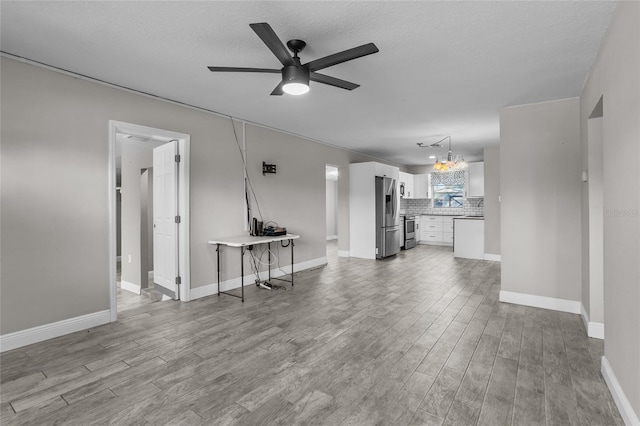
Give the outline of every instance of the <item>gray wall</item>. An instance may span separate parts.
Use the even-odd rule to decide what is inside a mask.
[[[580,100],[580,119],[582,146],[586,146],[588,119],[601,97],[603,97],[603,190],[605,211],[604,220],[604,297],[605,355],[637,416],[640,416],[640,313],[640,200],[640,2],[618,2],[609,28],[582,92]]]
[[[602,117],[589,119],[586,139],[587,147],[583,146],[583,158],[587,157],[586,168],[583,161],[583,168],[587,173],[587,181],[583,182],[582,219],[582,238],[583,244],[582,269],[583,273],[582,282],[582,302],[591,322],[603,323],[604,319],[603,294],[604,276],[603,266],[604,256],[604,212],[605,208],[603,197],[603,133],[602,123]]]
[[[485,238],[485,254],[501,255],[500,242],[501,237],[500,230],[501,223],[500,216],[500,204],[499,200],[500,192],[500,152],[499,147],[484,148],[484,179],[485,185],[484,206],[485,226],[484,224]]]
[[[149,167],[141,174],[140,179],[141,196],[140,201],[141,205],[140,214],[140,233],[141,255],[140,253],[141,264],[140,273],[141,287],[144,288],[148,287],[149,277],[149,272],[154,270],[153,255],[153,175],[153,167]]]
[[[153,153],[151,149],[144,151],[128,151],[123,146],[122,161],[122,179],[121,242],[122,246],[121,271],[121,279],[128,282],[142,287],[146,282],[141,279],[142,273],[142,266],[148,264],[147,259],[142,256],[148,257],[148,253],[142,249],[143,245],[141,239],[143,232],[141,227],[142,223],[141,212],[142,204],[146,202],[142,193],[141,180],[141,170],[153,166]],[[128,261],[131,255],[131,262]]]
[[[575,98],[502,109],[500,116],[500,167],[502,290],[519,293],[576,301],[581,300],[581,168],[579,114],[579,100]]]
[[[337,184],[337,180],[327,179],[326,184],[326,236],[331,237],[337,235],[338,230],[337,225]]]
[[[192,289],[216,282],[215,250],[206,243],[209,239],[243,233],[243,164],[229,119],[61,74],[1,57],[1,140],[1,187],[2,206],[1,227],[1,335],[109,309],[109,251],[108,121],[115,120],[191,134],[190,206],[191,281]],[[358,161],[370,161],[375,159],[256,126],[247,126],[248,167],[265,219],[277,221],[303,236],[296,246],[296,263],[324,257],[326,253],[325,220],[325,164],[333,164],[339,168],[339,251],[349,251],[348,190],[348,163]],[[222,280],[239,276],[237,257],[224,254],[222,260]],[[262,160],[278,164],[278,175],[261,176]],[[235,124],[241,138],[241,123]]]

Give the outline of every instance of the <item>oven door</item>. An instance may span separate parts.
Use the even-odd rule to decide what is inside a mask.
[[[408,219],[410,218],[405,218],[405,240],[415,239],[415,220],[414,218]]]

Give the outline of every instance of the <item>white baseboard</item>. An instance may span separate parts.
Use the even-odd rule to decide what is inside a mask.
[[[541,308],[577,314],[581,314],[581,302],[563,299],[547,297],[514,292],[500,290],[499,300],[502,302],[510,303]]]
[[[154,271],[148,271],[148,279],[153,279],[154,277]]]
[[[583,319],[587,333],[588,337],[600,339],[604,339],[604,323],[591,322],[588,314],[583,304],[581,304],[581,315]]]
[[[111,319],[110,309],[102,311],[35,327],[3,335],[0,336],[0,352],[7,351],[54,338],[64,335],[109,323]]]
[[[588,328],[587,329],[588,337],[604,340],[605,336],[604,323],[589,322]]]
[[[141,294],[141,286],[122,280],[120,284],[121,289],[129,291],[139,295]]]
[[[350,252],[349,250],[338,250],[337,253],[338,257],[351,257]]]
[[[190,289],[190,300],[196,299],[217,294],[218,292],[218,283],[214,283]],[[294,264],[294,272],[297,272],[325,265],[327,264],[327,257],[323,257]],[[240,277],[220,282],[220,291],[228,291],[233,289],[240,288],[242,282]],[[288,265],[281,268],[286,272],[284,273],[278,269],[272,269],[270,277],[275,278],[287,275],[291,272],[291,266]],[[255,284],[255,274],[244,275],[244,284],[246,286]],[[261,271],[259,276],[263,279],[267,279],[268,275],[268,271]]]
[[[484,260],[495,261],[501,262],[501,255],[495,254],[491,254],[485,253],[484,256]]]
[[[603,356],[601,362],[601,372],[616,404],[624,421],[627,426],[640,426],[640,420],[637,413],[635,413],[619,382],[613,370],[606,357],[607,356]]]
[[[338,238],[338,236],[336,235],[329,235],[331,236],[326,236],[326,240],[337,240]]]

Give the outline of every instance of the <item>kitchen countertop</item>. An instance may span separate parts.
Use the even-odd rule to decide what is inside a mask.
[[[443,214],[423,213],[419,213],[421,214],[417,214],[414,216],[441,216],[452,217],[455,219],[466,219],[479,220],[483,220],[484,216],[469,215]]]
[[[450,217],[462,219],[476,219],[474,220],[484,219],[484,215],[466,215],[462,214],[440,213],[400,213],[400,216],[408,216],[412,217],[425,216],[437,216]]]
[[[459,217],[463,215],[455,214],[450,214],[432,213],[418,213],[420,214],[415,214],[415,216],[442,216],[455,217]]]

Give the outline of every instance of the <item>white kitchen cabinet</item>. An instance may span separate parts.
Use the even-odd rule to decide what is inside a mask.
[[[468,192],[467,197],[471,198],[475,198],[484,197],[484,162],[476,162],[474,163],[469,163],[468,174]]]
[[[421,215],[419,223],[419,243],[423,244],[446,245],[452,245],[453,241],[453,232],[452,228],[453,224],[453,217],[437,215]]]
[[[443,242],[453,244],[454,232],[454,220],[453,216],[443,216]]]
[[[432,198],[431,183],[431,174],[420,174],[418,175],[413,175],[414,185],[414,190],[415,194],[413,198],[419,199]]]
[[[399,172],[399,183],[404,185],[404,195],[401,195],[402,198],[407,199],[413,199],[415,194],[414,187],[414,175],[407,173],[403,172]]]
[[[390,177],[394,179],[398,180],[399,175],[399,171],[398,167],[388,165],[380,163],[375,162],[371,162],[374,168],[374,176]]]
[[[454,257],[474,259],[484,259],[484,219],[473,219],[459,218],[455,220]]]

